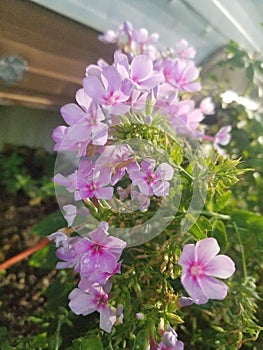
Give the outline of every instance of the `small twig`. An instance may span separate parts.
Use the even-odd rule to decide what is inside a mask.
[[[6,270],[8,268],[21,261],[25,259],[37,251],[41,249],[50,243],[50,239],[46,238],[42,240],[34,246],[30,248],[29,248],[13,257],[0,264],[0,271]]]

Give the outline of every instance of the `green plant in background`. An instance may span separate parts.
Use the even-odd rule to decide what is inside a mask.
[[[37,150],[31,150],[25,147],[13,147],[6,145],[0,155],[0,169],[1,173],[0,186],[2,190],[12,194],[16,193],[20,191],[27,196],[28,196],[32,205],[38,204],[42,201],[55,196],[54,187],[53,183],[51,180],[53,172],[55,161],[54,155],[49,154],[45,151],[41,149]]]

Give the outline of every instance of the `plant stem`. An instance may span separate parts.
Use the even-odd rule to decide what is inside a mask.
[[[233,227],[234,225],[235,232],[237,236],[239,245],[240,245],[241,256],[242,260],[243,271],[244,277],[244,281],[246,284],[247,278],[247,271],[245,258],[245,254],[244,249],[241,238],[239,232],[238,228],[235,222],[233,222]]]
[[[34,246],[30,248],[29,248],[15,256],[5,261],[1,264],[0,265],[0,271],[6,270],[8,268],[12,266],[18,262],[23,260],[50,243],[50,239],[46,238],[42,240]]]
[[[201,214],[208,216],[213,217],[224,220],[229,220],[232,218],[228,215],[222,214],[211,211],[201,211]]]

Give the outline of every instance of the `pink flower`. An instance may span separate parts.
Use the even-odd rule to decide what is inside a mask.
[[[104,123],[105,117],[98,105],[84,92],[84,89],[79,89],[76,94],[76,100],[79,105],[72,103],[64,105],[60,110],[62,117],[69,126],[68,127],[62,126],[57,127],[53,132],[53,138],[56,143],[53,150],[78,150],[78,156],[85,156],[87,146],[91,143],[95,145],[103,145],[107,142],[108,136],[108,126]]]
[[[182,350],[184,349],[184,345],[182,341],[178,340],[177,334],[173,328],[172,327],[168,327],[170,328],[163,332],[162,338],[162,342],[159,345],[157,349],[158,350]]]
[[[220,129],[214,137],[214,141],[213,143],[214,147],[218,152],[219,154],[223,154],[225,153],[223,149],[219,146],[222,145],[226,145],[230,142],[231,138],[231,134],[230,134],[232,127],[229,125],[228,125],[221,128]]]
[[[101,286],[95,284],[84,291],[76,287],[69,295],[70,302],[69,306],[74,313],[78,315],[87,315],[92,313],[97,310],[100,314],[100,328],[106,332],[110,333],[112,327],[116,320],[116,315],[114,311],[107,305],[108,297]]]
[[[177,54],[180,58],[187,59],[194,59],[196,54],[196,50],[192,47],[188,45],[190,44],[184,39],[180,39],[176,44],[177,50]]]
[[[89,238],[83,238],[74,245],[74,249],[79,259],[75,269],[79,272],[84,275],[88,275],[92,273],[98,273],[98,279],[102,279],[101,272],[106,279],[115,273],[119,273],[119,265],[116,264],[121,255],[123,250],[127,243],[115,237],[108,235],[108,224],[105,222],[101,222],[96,230],[89,233]],[[92,281],[95,281],[95,277],[93,274]]]
[[[83,83],[84,89],[86,94],[93,99],[96,103],[100,105],[111,114],[118,115],[125,114],[130,108],[126,103],[130,96],[132,84],[127,79],[123,79],[117,69],[112,66],[109,66],[102,69],[103,71],[97,70],[94,76],[90,70],[88,76],[84,78]]]
[[[153,63],[151,59],[147,56],[145,55],[138,55],[140,56],[135,56],[131,63],[131,67],[130,78],[133,83],[134,83],[136,88],[140,90],[145,90],[152,89],[164,81],[164,79],[163,75],[158,72],[153,71]]]
[[[213,102],[211,97],[207,97],[203,99],[202,99],[200,103],[200,108],[202,113],[206,115],[211,115],[215,113],[215,104]]]
[[[104,178],[110,178],[110,182],[113,187],[124,175],[125,175],[126,171],[131,171],[138,170],[139,167],[135,160],[134,152],[129,145],[121,144],[123,145],[116,145],[106,146],[105,148],[96,162],[96,170],[98,170],[102,173]]]
[[[78,171],[77,180],[78,194],[80,199],[93,198],[110,200],[113,195],[113,189],[111,186],[107,186],[110,184],[110,178],[101,172],[97,170],[92,162],[88,160],[84,160],[80,162]]]
[[[180,101],[176,103],[171,105],[170,107],[166,107],[167,112],[168,112],[171,125],[178,134],[191,134],[196,135],[196,132],[200,124],[204,117],[200,109],[195,109],[194,107],[195,105],[193,100],[186,100]]]
[[[141,193],[146,195],[167,196],[169,195],[170,183],[166,180],[171,180],[173,177],[174,171],[172,167],[168,163],[163,163],[158,166],[156,170],[154,170],[156,164],[155,160],[149,158],[141,161],[141,170],[133,171],[129,173],[130,178],[133,184],[138,186]]]
[[[183,249],[182,254],[179,260],[179,264],[182,268],[182,272],[181,281],[185,289],[196,304],[204,304],[210,299],[216,299],[223,300],[226,296],[228,287],[222,282],[213,277],[216,277],[225,279],[231,277],[235,270],[234,262],[226,255],[217,255],[220,249],[220,248],[215,238],[206,238],[194,244],[186,244]]]
[[[162,72],[164,75],[166,82],[172,85],[172,86],[180,91],[187,92],[195,92],[201,90],[201,84],[195,80],[199,77],[199,72],[192,61],[188,60],[178,59],[170,60],[172,59],[165,59],[162,64]]]

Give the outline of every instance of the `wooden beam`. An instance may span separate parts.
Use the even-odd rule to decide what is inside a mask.
[[[6,86],[2,81],[0,91],[0,103],[20,103],[37,106],[41,108],[58,108],[62,101],[72,102],[76,91],[81,85],[81,81],[85,73],[85,68],[90,64],[95,63],[100,57],[108,61],[112,61],[114,49],[113,45],[105,45],[99,42],[97,38],[99,33],[91,29],[29,1],[13,0],[1,0],[0,5],[0,47],[2,56],[19,55],[28,62],[28,68],[24,75],[23,79],[12,86]]]

